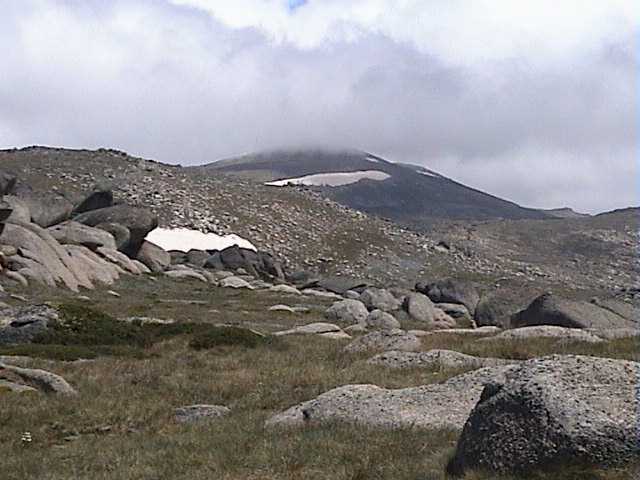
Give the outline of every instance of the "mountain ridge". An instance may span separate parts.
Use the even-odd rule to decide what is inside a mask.
[[[268,182],[276,180],[297,179],[308,175],[334,173],[370,171],[385,172],[390,177],[380,180],[365,179],[345,185],[333,186],[313,185],[312,187],[337,202],[360,211],[394,220],[413,227],[426,227],[438,219],[474,220],[499,219],[547,219],[550,215],[540,210],[523,207],[513,202],[465,185],[422,166],[393,162],[365,151],[353,149],[337,150],[313,149],[281,149],[247,154],[189,168],[203,174],[222,173],[256,181]]]

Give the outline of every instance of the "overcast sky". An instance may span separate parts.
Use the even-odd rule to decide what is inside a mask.
[[[37,0],[0,0],[0,148],[38,144],[72,147],[110,147],[170,163],[197,164],[261,149],[304,145],[360,148],[392,160],[422,164],[464,183],[532,207],[568,206],[592,212],[639,204],[638,158],[640,9],[634,0]]]

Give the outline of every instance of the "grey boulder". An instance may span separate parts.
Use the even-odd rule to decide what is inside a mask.
[[[65,395],[77,395],[76,390],[63,378],[48,371],[37,369],[24,368],[0,363],[0,379],[23,383],[23,382],[32,387],[45,393],[49,393]]]
[[[364,290],[360,296],[360,301],[364,303],[368,310],[374,310],[378,309],[387,312],[392,312],[400,309],[402,302],[395,297],[392,293],[384,289],[370,287]]]
[[[391,330],[400,328],[400,322],[392,315],[386,312],[377,309],[369,313],[365,321],[365,325],[368,329]]]
[[[335,302],[326,310],[324,315],[327,320],[338,323],[350,325],[355,323],[364,324],[368,315],[368,311],[364,304],[358,300],[346,299]]]
[[[135,258],[155,273],[159,273],[165,271],[171,264],[171,258],[168,252],[151,242],[145,240],[142,243]]]
[[[561,469],[576,465],[589,465],[601,467],[617,466],[637,461],[640,453],[640,446],[637,435],[637,386],[640,364],[636,362],[570,355],[557,355],[527,361],[514,367],[501,379],[495,380],[484,388],[480,400],[465,424],[455,455],[447,468],[451,474],[460,475],[469,470],[480,470],[503,473],[527,473],[552,467]]]
[[[59,317],[57,311],[50,307],[43,305],[36,305],[14,309],[5,309],[0,311],[0,345],[19,344],[29,343],[35,338],[46,331],[51,323],[58,321]]]
[[[92,250],[102,247],[112,249],[116,249],[116,243],[113,236],[109,233],[98,228],[90,227],[74,221],[67,221],[48,228],[49,233],[61,244],[77,245],[84,246]]]

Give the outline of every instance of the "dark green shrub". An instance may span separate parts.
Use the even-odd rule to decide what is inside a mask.
[[[248,348],[255,348],[262,345],[272,344],[276,339],[272,337],[260,335],[247,329],[235,327],[215,327],[211,326],[207,331],[201,333],[193,338],[189,345],[195,349],[207,349],[222,346],[240,346]]]

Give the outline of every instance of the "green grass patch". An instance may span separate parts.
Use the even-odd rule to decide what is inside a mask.
[[[250,330],[237,327],[227,327],[195,322],[180,322],[167,324],[120,321],[105,313],[85,305],[72,303],[59,305],[60,320],[52,325],[47,331],[37,336],[31,344],[0,347],[0,355],[17,355],[67,361],[96,358],[102,356],[117,356],[137,358],[145,358],[150,356],[148,349],[157,343],[180,336],[191,337],[190,346],[195,349],[207,349],[220,346],[253,348],[264,345],[283,344],[272,337],[263,336]]]

